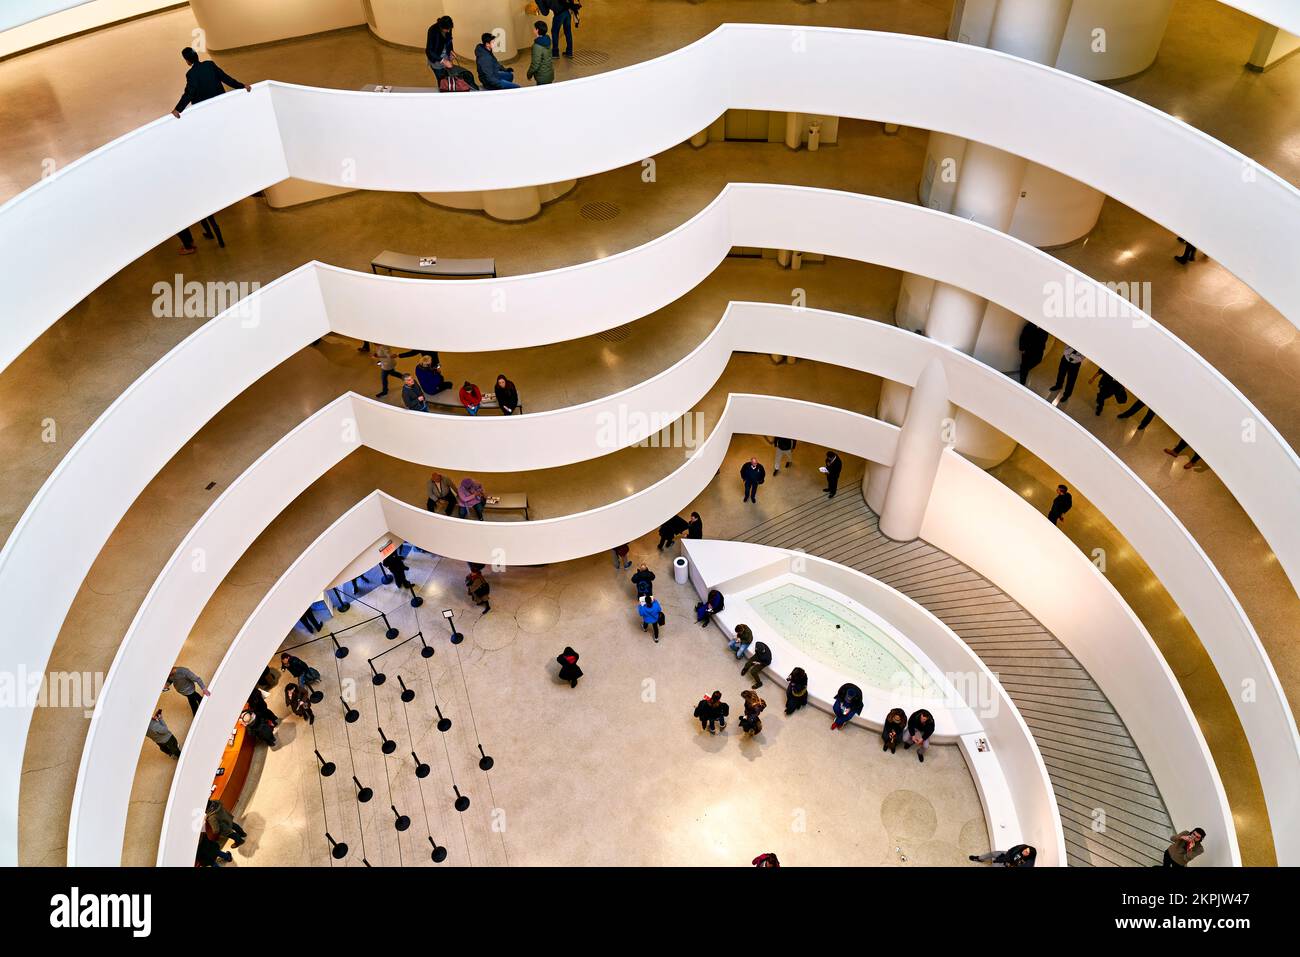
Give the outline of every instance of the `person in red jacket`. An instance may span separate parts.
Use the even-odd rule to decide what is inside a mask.
[[[480,389],[470,381],[466,380],[459,391],[459,399],[462,404],[470,415],[476,415],[482,402],[482,394]]]

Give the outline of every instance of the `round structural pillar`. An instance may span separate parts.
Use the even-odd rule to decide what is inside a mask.
[[[953,439],[955,426],[946,377],[941,361],[933,358],[923,369],[907,403],[907,413],[902,426],[880,516],[880,530],[886,537],[898,541],[910,541],[919,537],[943,453]]]

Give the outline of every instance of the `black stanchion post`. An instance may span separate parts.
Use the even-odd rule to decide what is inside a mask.
[[[439,731],[445,733],[451,728],[452,724],[451,720],[443,715],[438,705],[435,705],[435,710],[439,719],[436,726]]]
[[[414,608],[418,608],[422,606],[424,602],[424,598],[416,594],[414,583],[410,583],[410,588],[412,595],[410,602],[410,606]]]
[[[344,698],[340,695],[339,699],[344,708],[344,720],[348,723],[354,723],[359,717],[359,713],[356,709],[352,708]]]
[[[422,631],[419,636],[422,647],[420,652],[421,656],[427,659],[433,656],[435,652],[434,648],[426,643]]]
[[[372,659],[368,659],[367,663],[372,673],[372,685],[379,686],[383,684],[386,680],[386,675],[383,673],[376,670]]]
[[[452,609],[444,609],[442,613],[444,618],[448,621],[449,628],[451,629],[450,639],[452,644],[459,644],[464,640],[464,636],[456,630],[454,622],[454,613]]]
[[[365,803],[371,800],[373,796],[373,789],[362,785],[354,774],[352,779],[357,789],[357,799],[359,803]]]
[[[335,598],[337,610],[341,613],[345,613],[350,609],[351,605],[340,593],[337,587],[331,590]]]
[[[411,822],[409,817],[399,813],[394,805],[390,805],[395,817],[395,821],[394,826],[397,831],[402,832],[406,831],[409,827]]]
[[[348,656],[349,650],[348,648],[340,645],[335,634],[331,631],[330,638],[335,648],[334,654],[337,659],[342,659]]]
[[[397,747],[396,742],[386,737],[382,727],[378,727],[377,729],[381,737],[382,742],[381,751],[386,755],[393,753]]]
[[[320,775],[326,777],[330,776],[336,771],[336,765],[332,762],[326,761],[318,750],[314,751],[320,765]]]
[[[486,754],[480,742],[478,746],[481,756],[480,760],[478,763],[481,770],[486,771],[490,770],[494,765],[494,759]]]
[[[415,699],[416,694],[414,690],[407,688],[401,676],[399,674],[399,684],[402,688],[401,699],[404,703],[408,703]]]
[[[422,779],[428,776],[430,772],[430,766],[422,762],[413,750],[410,754],[416,763],[416,772],[417,777]]]
[[[383,620],[386,628],[387,629],[385,633],[387,639],[392,640],[399,636],[399,630],[391,625],[385,613],[380,612],[380,616]]]
[[[347,856],[349,848],[347,844],[342,842],[336,842],[330,834],[326,831],[325,835],[332,848],[331,852],[332,856],[335,860],[341,860]]]
[[[453,784],[453,789],[456,794],[456,799],[453,805],[457,811],[462,812],[468,809],[471,803],[469,797],[462,795],[459,791],[457,786]]]
[[[431,858],[434,863],[440,863],[446,860],[448,852],[446,848],[437,844],[433,838],[429,835],[428,840],[432,848]]]

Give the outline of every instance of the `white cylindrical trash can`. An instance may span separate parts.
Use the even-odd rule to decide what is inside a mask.
[[[688,583],[688,560],[683,556],[677,556],[673,562],[673,573],[676,584],[683,585]]]

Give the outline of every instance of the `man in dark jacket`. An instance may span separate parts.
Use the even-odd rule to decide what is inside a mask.
[[[970,855],[969,860],[976,862],[1001,864],[1006,867],[1035,867],[1036,850],[1033,846],[1025,844],[1017,844],[1004,851],[991,851],[981,855]]]
[[[392,576],[398,589],[406,589],[412,587],[405,574],[409,570],[396,548],[390,554],[383,559],[381,564]]]
[[[191,104],[211,99],[226,92],[226,87],[235,88],[242,87],[251,93],[251,87],[235,79],[224,72],[212,60],[201,62],[195,49],[187,47],[182,50],[182,57],[190,66],[186,74],[185,90],[172,113],[174,117],[179,117],[184,109]]]
[[[935,723],[932,715],[927,709],[918,709],[909,717],[907,725],[907,733],[903,742],[904,750],[910,750],[914,745],[917,749],[918,761],[924,762],[924,755],[935,727]]]
[[[676,537],[689,530],[690,526],[686,519],[675,515],[660,526],[659,531],[659,537],[658,550],[662,551],[664,547],[672,544]]]
[[[771,665],[772,655],[770,648],[764,643],[760,641],[753,644],[754,654],[743,666],[741,672],[742,677],[752,671],[753,682],[752,688],[756,689],[762,686],[761,673],[762,669]]]
[[[702,730],[708,730],[710,734],[716,734],[717,728],[725,729],[726,717],[729,713],[729,706],[721,700],[721,691],[715,690],[711,696],[706,696],[701,699],[694,710],[693,714],[700,722]]]
[[[401,392],[403,403],[408,410],[425,412],[429,411],[426,398],[424,392],[416,382],[414,375],[406,374],[403,380],[404,384]]]
[[[698,512],[690,512],[687,530],[687,538],[690,540],[698,540],[703,538],[703,524],[702,519]]]
[[[757,487],[765,481],[765,468],[758,462],[757,458],[752,457],[739,469],[744,489],[744,497],[742,501],[756,503]]]
[[[1072,497],[1066,486],[1062,484],[1057,486],[1057,494],[1052,503],[1048,516],[1049,520],[1055,525],[1062,521],[1065,515],[1072,507]]]
[[[1021,363],[1018,372],[1018,379],[1022,385],[1026,384],[1028,375],[1033,368],[1040,364],[1043,358],[1048,338],[1047,332],[1027,321],[1020,334],[1018,344],[1021,355]]]
[[[822,470],[827,476],[827,486],[823,491],[828,492],[828,499],[833,499],[837,493],[838,483],[843,464],[841,459],[834,451],[828,450],[826,455],[825,464]]]
[[[514,73],[512,69],[504,67],[496,57],[493,48],[495,37],[490,33],[482,33],[480,43],[475,49],[475,57],[478,75],[481,84],[486,90],[519,89],[518,84],[514,82]]]

